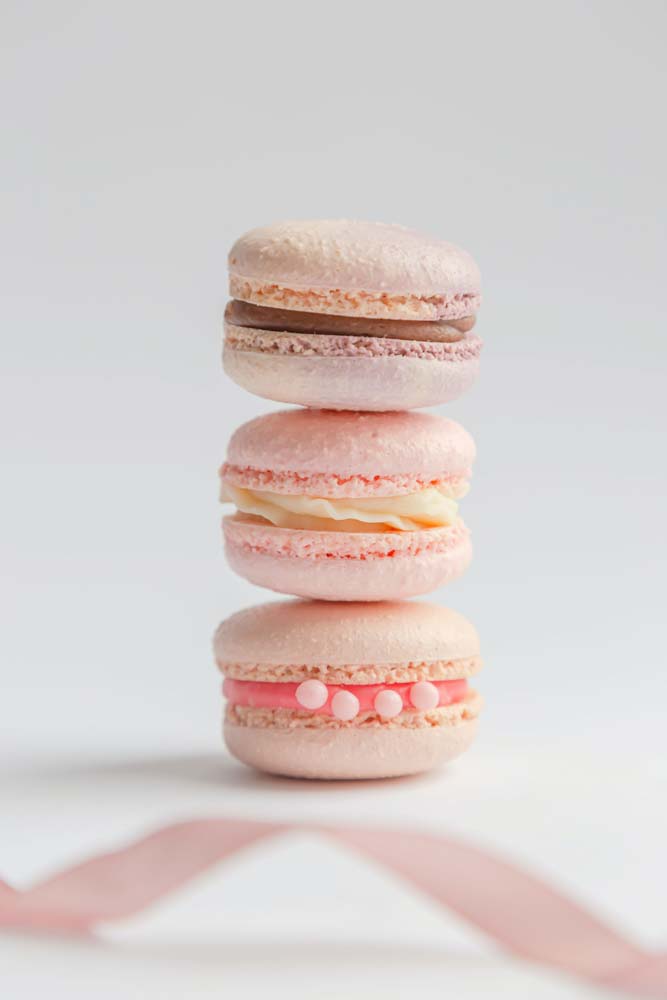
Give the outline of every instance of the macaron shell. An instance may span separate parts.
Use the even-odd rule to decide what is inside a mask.
[[[472,743],[477,731],[477,718],[472,718],[454,725],[408,729],[390,725],[373,727],[276,729],[242,726],[225,721],[224,736],[228,749],[238,760],[261,771],[291,777],[315,779],[370,779],[394,777],[422,772],[443,764],[461,755]]]
[[[467,679],[479,673],[482,667],[482,661],[480,655],[449,660],[410,660],[394,663],[376,663],[332,665],[327,663],[317,664],[285,663],[241,663],[218,660],[217,665],[226,678],[243,681],[270,683],[299,683],[313,679],[333,685],[389,685],[407,683],[449,681]],[[345,606],[344,602],[319,601],[326,606]],[[368,607],[374,607],[383,602],[368,602]]]
[[[317,667],[317,680],[310,682],[322,688],[342,671],[341,684],[368,684],[368,670],[374,673],[374,683],[392,683],[400,671],[408,684],[427,675],[423,669],[442,664],[453,676],[465,677],[479,668],[479,639],[473,626],[461,614],[441,606],[422,602],[340,603],[292,600],[270,602],[238,612],[220,624],[214,640],[215,659],[228,677],[232,672],[241,682],[259,669],[280,672],[286,664],[302,682]],[[297,777],[327,779],[353,779],[388,777],[421,772],[460,755],[472,742],[481,705],[479,694],[463,684],[455,701],[419,708],[402,693],[403,710],[387,719],[378,709],[375,694],[360,700],[364,708],[347,721],[326,712],[285,704],[281,699],[263,707],[256,697],[226,704],[224,735],[229,749],[241,761],[262,771]],[[234,683],[225,687],[233,696]]]
[[[341,315],[414,319],[458,318],[474,313],[479,306],[480,276],[476,264],[468,253],[454,245],[398,225],[344,220],[311,220],[279,223],[250,231],[236,241],[229,254],[230,292],[233,297],[262,305]]]
[[[244,609],[222,622],[215,635],[214,647],[217,664],[292,664],[337,666],[445,662],[478,657],[480,653],[479,637],[473,625],[462,615],[447,607],[420,601],[390,601],[379,603],[360,602],[339,604],[300,600],[279,600]]]
[[[241,426],[232,436],[227,450],[227,463],[236,467],[295,473],[301,476],[332,474],[338,477],[363,476],[373,479],[377,477],[416,476],[427,482],[448,475],[468,474],[475,457],[475,444],[469,433],[457,422],[433,414],[409,412],[365,413],[343,411],[297,409],[279,411],[255,419]]]
[[[284,342],[279,351],[244,350],[224,344],[223,357],[224,369],[234,382],[255,395],[278,402],[297,404],[306,407],[364,411],[408,410],[450,402],[464,394],[476,381],[479,371],[479,350],[470,349],[470,343],[482,344],[477,337],[450,345],[438,345],[452,350],[442,352],[442,358],[418,357],[414,349],[407,357],[396,353],[382,355],[382,343],[373,345],[373,354],[369,356],[359,352],[359,347],[350,343],[349,353],[326,355],[327,344],[320,344],[310,353],[285,353]],[[324,341],[341,340],[318,335]]]
[[[329,601],[375,601],[394,600],[428,593],[462,575],[473,557],[468,531],[460,520],[450,527],[418,531],[377,534],[299,531],[249,523],[242,518],[230,517],[223,520],[227,560],[232,569],[250,582],[280,593]]]

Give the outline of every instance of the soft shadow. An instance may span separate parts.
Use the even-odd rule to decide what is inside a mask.
[[[88,779],[98,781],[157,781],[172,784],[184,784],[201,787],[241,787],[245,784],[243,768],[223,755],[205,754],[152,756],[129,758],[108,758],[58,761],[32,771],[34,776],[52,779],[66,780]]]
[[[399,948],[396,942],[348,941],[325,941],[309,940],[306,948],[302,940],[235,942],[231,943],[220,941],[196,942],[167,939],[163,941],[121,941],[93,935],[44,934],[9,930],[9,934],[18,942],[41,942],[45,947],[60,950],[99,952],[113,955],[114,961],[139,959],[159,963],[193,963],[223,968],[227,971],[251,971],[256,968],[259,948],[263,965],[284,974],[293,969],[301,973],[311,967],[315,975],[324,962],[342,962],[347,969],[375,967],[381,962],[384,969],[415,964],[439,966],[452,962],[470,962],[470,957],[463,952],[450,950],[437,944],[423,945],[402,942]],[[481,961],[476,954],[475,961]]]
[[[263,966],[284,974],[295,968],[301,973],[311,967],[316,974],[324,961],[344,963],[346,968],[374,967],[380,961],[385,969],[391,966],[405,966],[414,963],[440,965],[452,960],[462,959],[461,953],[449,952],[435,944],[431,947],[401,943],[399,948],[395,942],[381,943],[352,941],[346,942],[309,941],[305,948],[303,941],[260,942],[238,942],[227,944],[221,942],[197,943],[166,942],[162,944],[151,942],[111,944],[105,941],[100,944],[158,961],[172,960],[224,966],[226,970],[246,968],[250,971],[256,967],[259,947]]]
[[[113,781],[153,781],[209,788],[266,790],[283,788],[291,791],[300,789],[334,795],[344,790],[346,794],[357,791],[364,794],[370,787],[375,789],[408,785],[417,787],[437,778],[441,780],[448,773],[444,769],[435,776],[431,774],[414,775],[384,779],[316,781],[265,774],[248,768],[222,753],[205,754],[153,756],[132,758],[53,761],[42,767],[29,769],[31,777],[39,779]]]

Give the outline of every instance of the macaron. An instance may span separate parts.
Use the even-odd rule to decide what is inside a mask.
[[[457,398],[471,386],[478,374],[481,340],[472,331],[480,301],[480,273],[472,257],[460,247],[398,225],[342,220],[288,221],[252,230],[235,242],[229,255],[230,301],[225,312],[224,368],[232,379],[244,388],[264,398],[311,407],[374,411],[411,409],[444,403]]]
[[[281,593],[333,601],[390,600],[427,593],[461,575],[472,559],[469,532],[458,514],[458,500],[466,494],[476,447],[470,435],[457,422],[432,414],[413,412],[368,413],[296,409],[264,415],[241,426],[231,438],[225,462],[220,471],[222,502],[235,504],[236,512],[222,518],[227,558],[233,569],[251,582]]]
[[[268,603],[236,613],[220,625],[214,639],[215,659],[225,678],[223,692],[227,700],[224,727],[225,741],[231,753],[242,762],[263,771],[295,777],[330,779],[380,778],[418,773],[455,758],[469,747],[475,734],[481,699],[467,682],[481,667],[479,640],[473,625],[453,610],[421,602],[337,603],[293,600]]]

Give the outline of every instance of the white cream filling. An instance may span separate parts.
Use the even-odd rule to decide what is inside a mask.
[[[388,497],[358,498],[322,498],[245,489],[226,483],[222,486],[221,501],[234,503],[240,512],[261,517],[279,527],[306,530],[376,532],[391,530],[406,531],[450,525],[456,520],[458,504],[436,487],[429,487],[417,493]]]

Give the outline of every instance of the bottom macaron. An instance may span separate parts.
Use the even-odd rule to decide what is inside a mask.
[[[467,680],[480,669],[479,644],[474,628],[455,611],[423,603],[395,602],[334,604],[311,601],[286,601],[262,605],[234,615],[220,626],[215,637],[216,662],[225,676],[223,691],[227,699],[224,729],[225,740],[231,753],[244,763],[267,772],[296,777],[328,779],[360,779],[390,777],[421,772],[452,759],[466,750],[474,738],[481,701]]]

